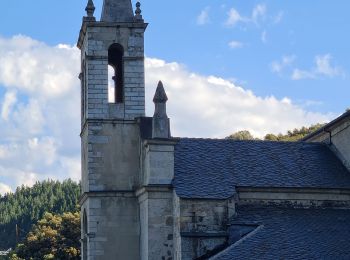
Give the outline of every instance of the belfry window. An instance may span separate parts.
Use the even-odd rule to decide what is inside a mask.
[[[123,47],[119,44],[112,44],[109,49],[108,52],[108,71],[109,85],[108,83],[109,91],[109,102],[114,103],[123,103],[124,101],[124,93],[123,70],[123,56],[124,52]]]

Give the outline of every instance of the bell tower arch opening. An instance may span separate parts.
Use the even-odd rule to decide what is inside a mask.
[[[108,52],[108,75],[109,81],[108,79],[109,85],[109,103],[124,103],[124,93],[123,70],[123,62],[124,50],[123,46],[117,43],[114,43],[109,47]]]

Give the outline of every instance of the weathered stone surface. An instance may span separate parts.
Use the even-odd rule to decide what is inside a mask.
[[[174,177],[174,144],[170,143],[166,143],[159,142],[158,145],[155,141],[150,143],[145,143],[146,147],[145,151],[143,172],[144,176],[143,183],[145,185],[150,185],[165,184],[170,185]]]
[[[82,147],[82,188],[83,194],[82,211],[86,212],[87,224],[86,222],[87,231],[82,235],[83,259],[103,260],[108,259],[121,259],[140,260],[140,226],[139,207],[135,192],[140,182],[140,165],[139,154],[140,150],[139,129],[135,118],[145,115],[144,64],[144,33],[146,26],[142,21],[135,22],[130,0],[121,0],[115,1],[105,0],[104,3],[101,22],[95,22],[92,16],[93,11],[92,1],[88,2],[89,21],[85,18],[78,41],[78,46],[81,50],[82,71],[80,75],[82,91],[82,131],[81,135]],[[111,45],[116,43],[121,45],[124,51],[122,59],[124,76],[123,81],[123,87],[125,96],[122,103],[108,103],[108,80],[109,49]]]
[[[94,259],[98,260],[113,259],[124,259],[126,255],[128,259],[135,260],[139,260],[139,246],[138,241],[140,236],[139,231],[138,204],[136,198],[132,196],[124,196],[120,194],[116,196],[111,196],[107,193],[102,193],[98,196],[88,196],[82,206],[82,211],[86,210],[88,223],[87,224],[87,235],[83,234],[88,241],[87,255],[85,259]]]
[[[153,100],[155,107],[152,124],[152,138],[170,138],[170,123],[166,110],[166,103],[168,99],[161,81],[159,81]]]
[[[173,204],[172,206],[173,198],[173,194],[171,191],[164,189],[158,189],[154,188],[150,190],[145,189],[145,193],[139,197],[140,206],[141,228],[141,260],[156,259],[166,259],[173,258]]]
[[[101,17],[101,21],[106,22],[133,22],[134,18],[133,12],[132,5],[130,0],[104,0],[103,4],[103,8]]]
[[[234,216],[234,211],[228,209],[234,207],[234,201],[230,200],[188,200],[180,199],[180,217],[179,221],[181,238],[181,259],[195,259],[202,256],[218,247],[225,245],[228,237],[226,233],[227,227],[227,223],[229,222],[230,218]]]

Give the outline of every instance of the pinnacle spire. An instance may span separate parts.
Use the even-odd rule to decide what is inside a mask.
[[[153,100],[154,103],[166,103],[168,99],[167,95],[166,95],[162,81],[159,81],[155,94]]]
[[[143,19],[143,18],[141,14],[142,12],[140,6],[141,8],[141,4],[142,3],[138,2],[136,4],[135,16],[135,20],[137,21],[141,21],[142,23]]]
[[[155,104],[155,109],[154,114],[152,120],[152,138],[170,138],[170,122],[166,112],[166,103],[168,99],[161,81],[159,81],[155,94],[153,101]]]
[[[103,7],[102,11],[101,20],[103,22],[133,22],[134,20],[133,10],[132,7],[131,0],[104,0],[103,3]]]
[[[88,0],[87,6],[86,6],[85,10],[87,13],[87,15],[88,16],[84,17],[84,21],[94,21],[96,20],[94,16],[95,7],[93,1],[94,0]]]

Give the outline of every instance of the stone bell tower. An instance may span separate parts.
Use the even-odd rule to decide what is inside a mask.
[[[135,195],[135,191],[140,184],[140,139],[138,118],[145,115],[144,53],[144,33],[147,26],[141,15],[140,3],[136,4],[135,15],[130,0],[104,0],[101,21],[96,21],[94,14],[95,9],[93,1],[89,0],[86,8],[87,16],[84,17],[77,45],[81,51],[81,73],[79,77],[81,81],[81,123],[82,161],[82,196],[81,200],[82,224],[82,259],[123,259],[134,260],[139,259],[140,245],[140,223],[138,201]]]

